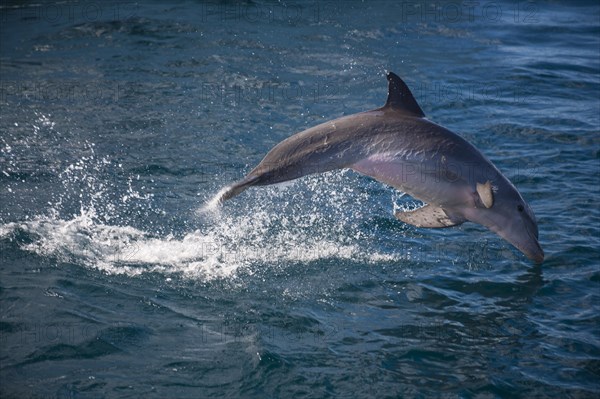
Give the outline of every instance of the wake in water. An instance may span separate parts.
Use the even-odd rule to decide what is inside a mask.
[[[294,224],[294,218],[278,217],[266,211],[253,210],[252,216],[243,217],[221,216],[221,220],[204,229],[198,229],[179,238],[173,236],[159,237],[128,226],[114,226],[98,223],[92,213],[86,212],[70,220],[65,220],[42,217],[20,223],[8,223],[0,229],[0,238],[7,239],[18,234],[26,234],[33,242],[21,245],[22,249],[66,261],[72,261],[113,274],[138,275],[149,272],[158,272],[166,275],[181,274],[187,277],[205,280],[234,277],[239,270],[244,269],[250,273],[254,264],[280,264],[288,262],[308,262],[328,258],[350,259],[366,261],[393,260],[393,256],[375,253],[367,254],[363,248],[349,239],[339,236],[327,239],[315,233],[311,226],[318,223],[318,216],[310,215],[302,228],[281,228]]]
[[[223,209],[218,203],[219,193],[196,210],[195,214],[200,227],[188,233],[160,235],[129,226],[114,225],[109,221],[118,219],[114,214],[125,213],[135,201],[150,203],[153,197],[139,194],[129,185],[126,193],[110,204],[105,204],[107,186],[90,178],[90,173],[74,174],[73,170],[86,170],[85,164],[78,169],[70,166],[61,176],[64,181],[72,183],[80,176],[85,180],[87,189],[102,187],[101,191],[86,193],[88,204],[80,204],[80,213],[70,217],[63,217],[57,206],[73,198],[64,196],[51,205],[45,216],[39,216],[20,222],[6,223],[0,227],[0,239],[6,240],[25,235],[28,239],[20,245],[21,249],[62,261],[71,262],[108,273],[135,276],[145,273],[162,273],[169,279],[172,274],[205,281],[217,278],[233,278],[241,271],[251,274],[254,266],[270,265],[274,267],[300,262],[305,263],[331,258],[370,262],[399,259],[399,256],[370,250],[365,244],[365,237],[357,223],[361,219],[352,213],[361,209],[355,202],[365,199],[365,193],[357,195],[342,181],[347,179],[342,172],[307,178],[298,183],[275,186],[257,193],[249,192],[245,199]]]

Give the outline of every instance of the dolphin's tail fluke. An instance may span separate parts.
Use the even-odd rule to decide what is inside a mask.
[[[249,187],[255,184],[258,180],[258,176],[254,175],[249,175],[232,185],[225,188],[218,193],[216,197],[216,202],[221,205],[223,202],[236,196],[244,191]]]

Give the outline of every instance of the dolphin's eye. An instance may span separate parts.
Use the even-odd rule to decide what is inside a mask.
[[[523,205],[519,204],[517,207],[517,208],[519,212],[523,212],[524,210],[524,209]]]

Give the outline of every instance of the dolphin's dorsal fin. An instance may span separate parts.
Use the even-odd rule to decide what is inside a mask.
[[[401,78],[392,72],[388,72],[387,77],[389,83],[388,90],[388,97],[385,106],[382,108],[388,108],[405,111],[420,117],[425,117],[424,113],[413,96],[410,90]]]

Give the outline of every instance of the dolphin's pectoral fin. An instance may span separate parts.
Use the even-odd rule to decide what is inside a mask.
[[[441,208],[430,205],[426,205],[418,209],[410,211],[399,211],[395,213],[395,217],[404,222],[418,227],[433,228],[441,228],[454,226],[462,224],[465,220],[461,218],[451,217]]]
[[[476,190],[483,205],[487,208],[491,208],[494,202],[493,191],[492,186],[489,180],[485,184],[477,183],[476,186]]]

